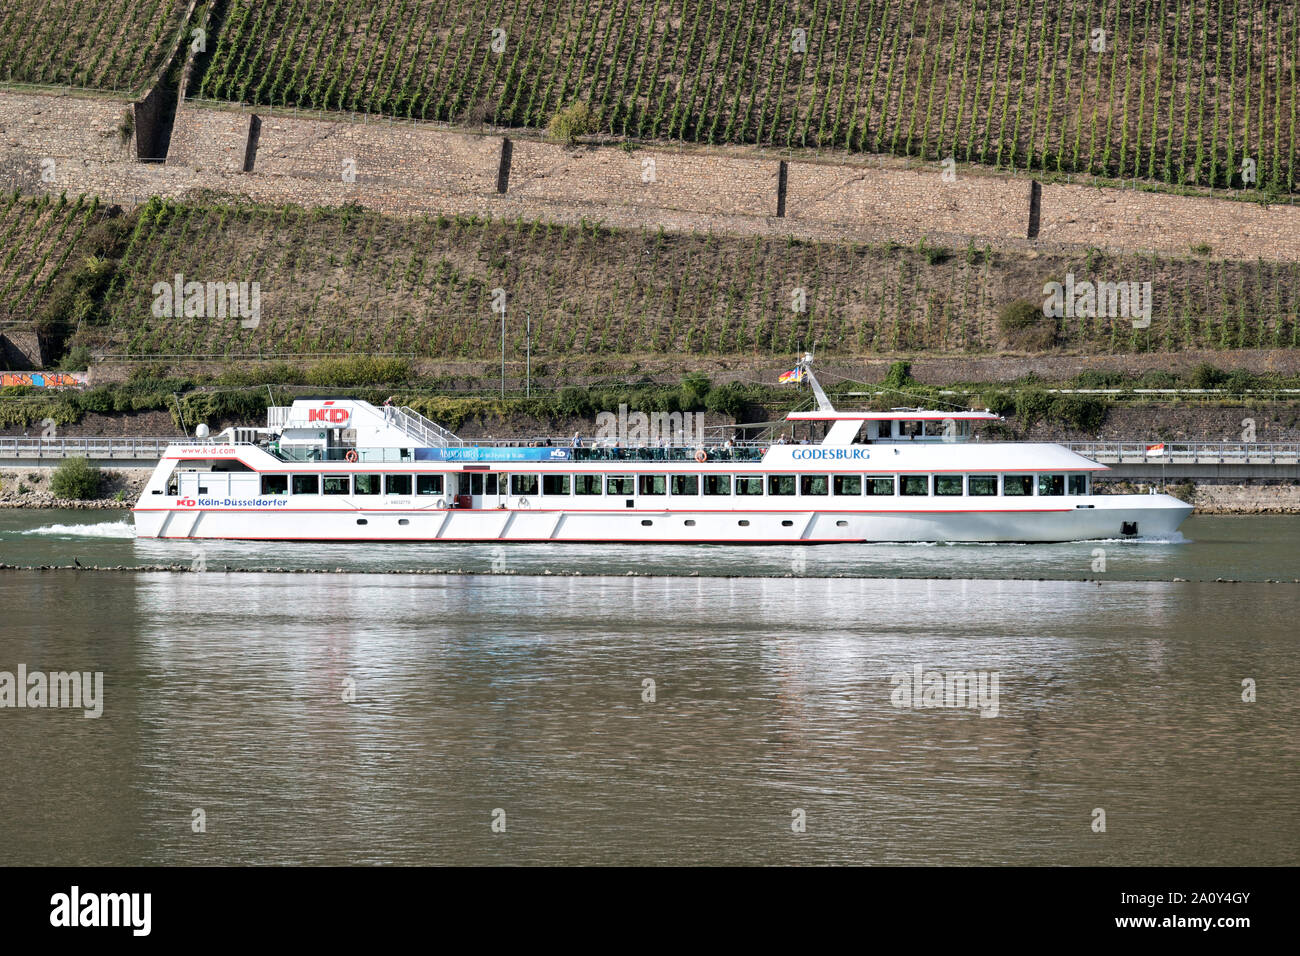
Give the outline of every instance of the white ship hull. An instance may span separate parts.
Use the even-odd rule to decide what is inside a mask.
[[[890,508],[867,510],[625,510],[547,509],[337,508],[313,510],[299,508],[229,510],[185,507],[135,511],[136,534],[146,538],[305,541],[591,542],[624,543],[805,544],[857,542],[1052,542],[1115,538],[1123,536],[1165,537],[1175,533],[1192,508],[1168,495],[1091,495],[1048,502],[1033,498],[1021,508],[1003,500],[989,508],[972,509],[970,500],[942,508],[932,501],[925,511]]]

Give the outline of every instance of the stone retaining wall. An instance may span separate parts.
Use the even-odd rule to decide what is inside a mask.
[[[1086,247],[1184,256],[1205,243],[1216,257],[1300,261],[1300,208],[1072,185],[1043,185],[1038,193],[1037,235],[1029,236],[1035,185],[1029,178],[977,174],[963,169],[947,182],[937,166],[918,168],[863,162],[787,162],[752,154],[671,148],[565,147],[548,143],[452,131],[431,124],[317,119],[183,102],[178,110],[166,165],[136,163],[117,129],[128,102],[0,90],[0,187],[96,194],[127,206],[156,195],[182,197],[200,190],[231,194],[270,204],[335,205],[352,202],[392,214],[472,214],[574,223],[585,218],[610,226],[870,242],[894,239],[954,245],[973,240],[1021,251]],[[54,158],[57,173],[51,182],[40,177],[40,159]]]

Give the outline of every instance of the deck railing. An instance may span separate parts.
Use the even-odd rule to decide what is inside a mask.
[[[1242,464],[1293,465],[1300,464],[1300,442],[1168,442],[1162,443],[1099,441],[1061,443],[1072,451],[1103,464],[1127,463],[1150,464]]]
[[[31,459],[83,457],[97,459],[111,459],[153,461],[160,459],[168,445],[188,440],[183,438],[36,438],[20,437],[12,438],[0,437],[0,457]]]
[[[1093,441],[1060,443],[1065,447],[1102,464],[1183,464],[1300,465],[1300,442],[1164,442],[1162,451],[1154,442]],[[47,438],[34,437],[0,437],[0,458],[40,460],[79,457],[101,460],[157,462],[171,444],[214,444],[210,441],[191,438],[87,437]],[[691,443],[654,447],[616,447],[604,444],[591,444],[588,438],[579,448],[562,439],[466,442],[453,436],[455,446],[480,445],[507,448],[538,447],[566,448],[574,461],[688,461],[702,449],[709,460],[758,461],[771,443],[756,441],[733,442],[730,447],[712,443]],[[309,453],[304,449],[280,449],[271,452],[286,460],[344,460],[349,449],[339,448]],[[411,450],[393,449],[355,449],[362,461],[411,461]],[[431,443],[412,447],[446,447],[442,442]]]

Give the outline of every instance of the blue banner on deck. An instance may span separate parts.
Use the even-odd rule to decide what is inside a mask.
[[[415,459],[419,461],[476,462],[555,461],[568,461],[573,457],[569,448],[493,447],[468,446],[463,447],[429,448],[415,448]]]

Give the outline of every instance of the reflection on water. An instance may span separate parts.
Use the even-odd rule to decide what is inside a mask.
[[[1300,597],[1290,586],[973,580],[478,576],[230,575],[220,574],[0,574],[0,665],[105,671],[105,717],[90,721],[66,711],[2,711],[7,767],[0,779],[0,836],[13,862],[311,863],[903,863],[1294,864],[1299,834],[1295,619]],[[916,667],[999,672],[1000,716],[985,719],[971,709],[896,709],[890,676]],[[1241,702],[1242,679],[1258,681],[1258,702]],[[1089,829],[1095,807],[1107,810],[1108,832]],[[190,832],[193,809],[205,809],[207,833]],[[794,809],[807,811],[807,833],[790,831]],[[494,809],[506,811],[507,833],[490,830]]]

